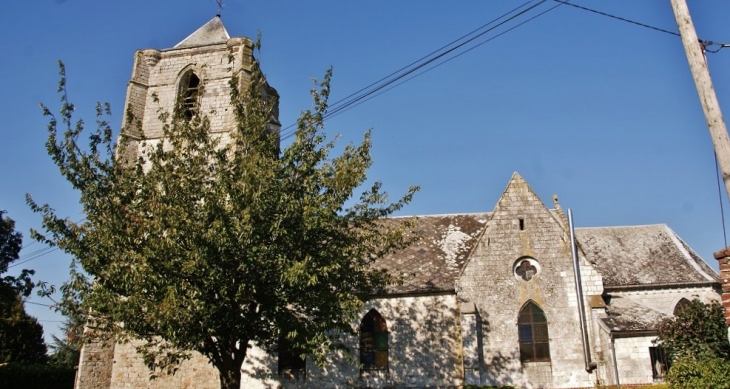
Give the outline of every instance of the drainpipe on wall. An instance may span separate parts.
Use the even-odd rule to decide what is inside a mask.
[[[611,346],[611,350],[614,368],[615,380],[617,388],[618,389],[622,388],[621,387],[620,383],[618,366],[617,362],[615,346],[614,339],[614,334],[611,332],[609,332],[610,342]]]
[[[579,261],[575,239],[575,234],[572,214],[572,210],[568,208],[568,218],[570,233],[570,241],[573,260],[574,274],[576,289],[576,293],[579,311],[579,315],[581,330],[581,336],[582,340],[585,366],[585,370],[590,373],[597,367],[596,363],[591,362],[591,358],[586,323],[584,298],[583,293]]]

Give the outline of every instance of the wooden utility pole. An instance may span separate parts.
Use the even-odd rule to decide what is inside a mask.
[[[704,44],[699,41],[690,16],[688,7],[685,0],[670,0],[699,97],[706,119],[717,159],[726,189],[726,194],[730,197],[730,141],[717,98],[712,84],[704,52]],[[722,303],[725,315],[726,324],[730,325],[730,246],[713,254],[719,264],[722,289]],[[728,327],[728,339],[730,342],[730,327]]]
[[[707,64],[704,55],[704,48],[699,40],[694,28],[687,5],[685,0],[670,0],[695,84],[705,116],[720,169],[726,189],[726,194],[730,197],[730,141],[722,114],[711,80]]]

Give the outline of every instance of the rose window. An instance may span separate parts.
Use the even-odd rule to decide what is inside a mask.
[[[525,260],[520,261],[520,263],[516,266],[515,271],[515,275],[525,281],[529,281],[537,274],[538,270],[536,266],[532,264],[530,260],[525,259]]]

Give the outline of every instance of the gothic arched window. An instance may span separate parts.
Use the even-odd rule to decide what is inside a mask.
[[[676,316],[679,312],[688,307],[691,305],[691,301],[686,298],[681,298],[676,304],[673,310],[673,315]]]
[[[362,320],[360,326],[360,361],[363,370],[386,370],[388,367],[388,336],[387,325],[383,317],[374,309],[371,309]]]
[[[302,350],[292,346],[292,343],[283,338],[279,341],[278,356],[278,375],[281,377],[287,377],[293,379],[301,379],[306,377],[306,362]]]
[[[520,361],[525,362],[550,361],[549,341],[547,320],[543,311],[538,305],[530,301],[523,306],[519,313],[518,320],[518,332],[520,351]]]
[[[181,108],[183,112],[184,117],[189,120],[198,113],[200,90],[201,87],[200,82],[200,78],[191,70],[186,73],[181,79],[179,95]]]

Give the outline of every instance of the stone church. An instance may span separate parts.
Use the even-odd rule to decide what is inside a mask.
[[[706,302],[719,299],[719,276],[666,225],[577,228],[572,242],[568,218],[555,197],[547,207],[519,174],[513,173],[493,210],[485,213],[417,216],[416,229],[422,239],[410,247],[379,260],[378,266],[404,278],[405,282],[369,299],[358,322],[351,323],[359,335],[349,339],[350,356],[333,352],[324,368],[288,352],[270,354],[252,344],[243,367],[242,388],[458,388],[466,385],[511,386],[522,388],[592,388],[598,385],[654,383],[662,381],[668,365],[663,353],[654,344],[657,323],[694,297]],[[172,107],[179,96],[189,102],[189,109],[210,113],[211,131],[224,134],[234,121],[228,106],[231,70],[245,75],[253,61],[253,42],[246,38],[231,38],[217,16],[171,49],[137,51],[132,76],[127,92],[127,105],[141,124],[139,136],[159,141],[161,134],[157,108]],[[147,369],[131,344],[106,345],[92,342],[83,348],[76,384],[78,389],[103,388],[219,388],[217,372],[201,355],[185,362],[175,375],[149,381]]]

